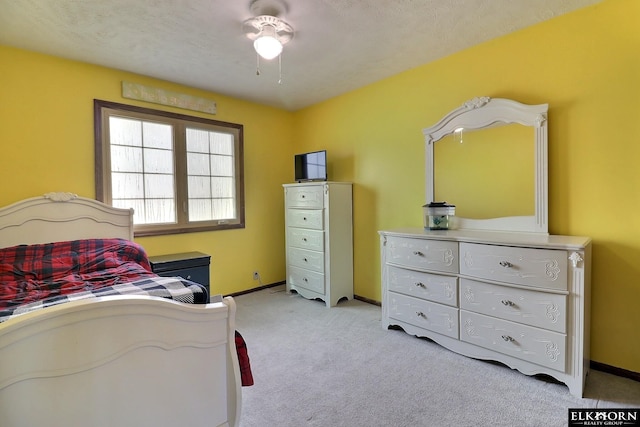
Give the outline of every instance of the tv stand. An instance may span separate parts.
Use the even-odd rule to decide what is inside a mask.
[[[353,299],[352,183],[318,181],[283,184],[285,197],[286,257],[286,289],[288,293],[294,291],[308,299],[322,299],[328,307],[335,306],[342,298]]]

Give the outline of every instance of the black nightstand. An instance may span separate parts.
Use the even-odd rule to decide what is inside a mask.
[[[209,299],[210,293],[210,274],[209,270],[210,262],[210,255],[198,252],[188,252],[186,253],[179,253],[155,256],[148,257],[153,271],[153,272],[161,276],[168,277],[173,277],[178,276],[187,279],[205,286]]]

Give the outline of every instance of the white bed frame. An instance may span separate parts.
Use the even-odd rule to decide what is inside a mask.
[[[235,344],[235,303],[229,296],[221,302],[202,305],[193,305],[147,296],[113,296],[70,302],[24,314],[0,323],[0,426],[133,426],[137,427],[210,426],[238,426],[241,406],[241,380]],[[133,238],[132,211],[113,208],[96,201],[67,193],[50,193],[44,196],[28,199],[0,209],[0,247],[89,238]]]

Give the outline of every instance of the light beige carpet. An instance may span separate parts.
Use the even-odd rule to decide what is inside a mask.
[[[242,427],[361,426],[373,427],[432,426],[562,426],[568,424],[568,408],[640,407],[640,383],[594,370],[589,374],[584,400],[570,395],[567,387],[551,380],[527,376],[500,364],[476,360],[453,353],[430,341],[416,338],[398,330],[383,330],[380,323],[381,307],[358,301],[343,302],[328,310],[322,302],[307,300],[295,294],[285,294],[283,285],[237,297],[237,328],[246,339],[255,382],[255,386],[243,388]]]

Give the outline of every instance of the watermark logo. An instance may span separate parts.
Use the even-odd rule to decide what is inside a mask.
[[[604,409],[597,409],[569,408],[568,413],[568,427],[581,426],[640,426],[640,408],[632,409],[627,408],[617,409],[610,408]]]

